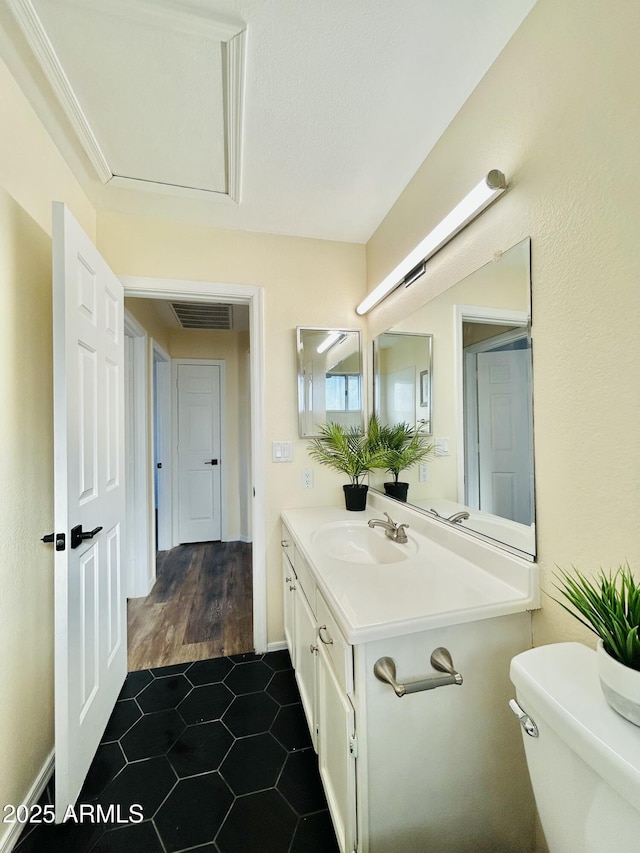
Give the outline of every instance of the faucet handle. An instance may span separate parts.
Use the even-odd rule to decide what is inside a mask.
[[[396,525],[396,524],[391,518],[389,514],[390,513],[384,512],[384,514],[386,517],[389,523],[395,527]]]
[[[395,542],[396,541],[402,544],[402,543],[406,543],[408,540],[406,533],[406,530],[411,526],[408,524],[400,524],[396,526]]]

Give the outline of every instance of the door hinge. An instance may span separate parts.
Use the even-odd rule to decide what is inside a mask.
[[[354,734],[350,737],[349,742],[349,749],[350,753],[353,758],[357,758],[358,754],[358,746],[357,735]]]

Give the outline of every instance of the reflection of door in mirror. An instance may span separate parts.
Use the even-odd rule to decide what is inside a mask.
[[[527,525],[533,524],[533,477],[530,344],[526,317],[520,327],[493,326],[487,323],[463,323],[463,342],[475,341],[464,346],[465,504],[470,507]]]
[[[533,444],[532,437],[532,377],[530,333],[530,239],[526,239],[505,252],[496,253],[493,260],[417,308],[374,340],[374,397],[377,414],[384,412],[385,376],[414,364],[416,389],[415,408],[418,426],[425,418],[437,448],[434,459],[406,473],[410,486],[408,500],[417,509],[450,518],[465,510],[470,517],[459,519],[456,528],[489,537],[532,557],[535,553]],[[427,333],[438,353],[436,375],[417,359],[382,369],[380,351],[394,336],[405,337]],[[522,341],[508,346],[503,338],[504,352],[492,354],[489,350],[500,349],[500,336],[511,334]],[[370,475],[370,488],[382,490],[385,482],[383,472]],[[475,347],[473,366],[465,378],[465,354]],[[497,374],[515,373],[515,382],[494,384]]]

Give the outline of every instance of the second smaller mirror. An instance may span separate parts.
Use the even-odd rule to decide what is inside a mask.
[[[375,409],[382,425],[393,425],[399,423],[406,423],[419,429],[425,435],[432,435],[432,334],[387,332],[378,336],[374,342]]]
[[[297,327],[298,389],[299,433],[301,438],[318,436],[318,426],[329,421],[348,427],[354,426],[362,430],[364,425],[364,417],[362,397],[362,365],[360,335],[359,330],[344,330],[307,327]]]

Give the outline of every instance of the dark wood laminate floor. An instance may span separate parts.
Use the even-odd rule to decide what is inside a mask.
[[[253,650],[252,618],[252,575],[251,544],[239,542],[212,542],[184,545],[157,554],[157,580],[150,594],[145,598],[130,599],[128,603],[128,670],[133,671],[245,653]]]

